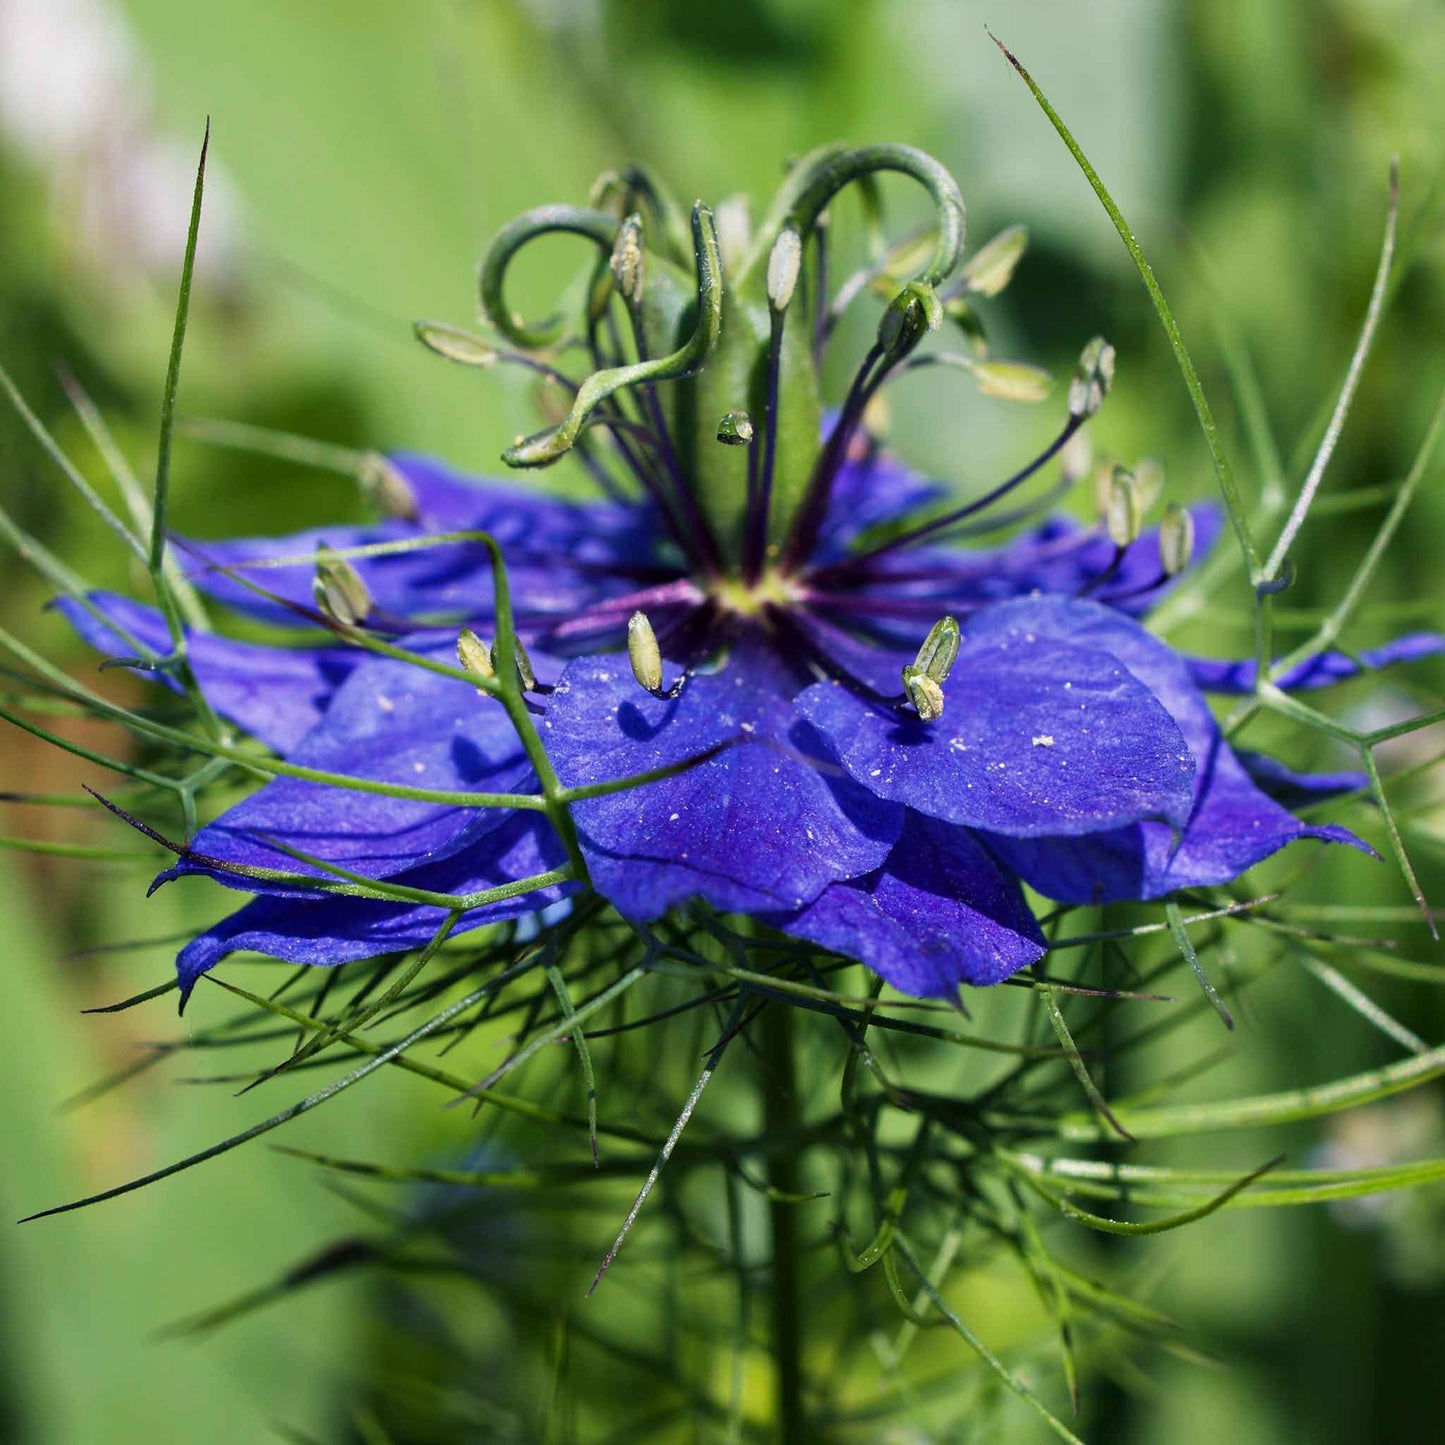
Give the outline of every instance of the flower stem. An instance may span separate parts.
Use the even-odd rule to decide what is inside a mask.
[[[798,1243],[796,1227],[797,1196],[801,1193],[797,1153],[789,1141],[799,1126],[797,1084],[794,1065],[793,1008],[780,1000],[767,1005],[762,1018],[765,1077],[764,1113],[766,1134],[776,1143],[768,1159],[768,1180],[772,1194],[770,1216],[772,1246],[771,1291],[771,1331],[774,1362],[775,1422],[778,1439],[786,1444],[806,1439],[802,1392],[802,1332]]]

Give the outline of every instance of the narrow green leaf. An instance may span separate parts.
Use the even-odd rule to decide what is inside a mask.
[[[1411,1052],[1421,1055],[1429,1051],[1426,1042],[1397,1020],[1335,968],[1305,951],[1296,951],[1296,957],[1300,964],[1370,1024]]]
[[[1143,250],[1114,200],[1067,126],[1031,76],[1011,51],[989,32],[991,37],[1026,85],[1077,163],[1113,223],[1139,273],[1168,338],[1204,434],[1226,509],[1254,582],[1260,571],[1260,558],[1221,434],[1177,323]]]
[[[183,1159],[125,1183],[65,1204],[41,1210],[22,1219],[22,1223],[71,1212],[125,1195],[215,1158],[320,1106],[389,1063],[402,1059],[408,1049],[445,1026],[448,1022],[474,1005],[485,993],[478,990],[453,1003],[396,1043],[376,1053],[338,1080],[252,1127]]]
[[[1051,989],[1041,986],[1036,991],[1042,1000],[1050,1023],[1085,1094],[1097,1112],[1123,1139],[1133,1141],[1133,1136],[1118,1120],[1087,1070],[1065,1021],[1060,1007]]]
[[[1082,1441],[1052,1414],[1029,1386],[1004,1365],[948,1304],[939,1289],[922,1269],[905,1240],[898,1238],[895,1248],[919,1279],[921,1289],[939,1312],[1009,1390],[1032,1407],[1056,1437],[1073,1445],[1083,1445]]]
[[[150,568],[155,575],[161,572],[165,557],[171,455],[175,420],[175,410],[184,340],[186,332],[204,185],[205,170],[210,136],[210,122],[208,117],[197,169],[171,348],[163,397],[158,447],[149,554]]]
[[[357,479],[363,477],[370,455],[363,451],[271,429],[222,419],[183,417],[176,420],[176,428],[182,436],[199,443],[271,457]]]
[[[134,471],[125,457],[96,405],[76,378],[63,369],[60,375],[61,383],[87,434],[100,455],[125,502],[138,536],[149,536],[153,521],[151,505]],[[209,631],[209,621],[197,592],[185,576],[175,559],[168,551],[164,564],[164,579],[189,626],[196,631]],[[149,559],[143,547],[143,558]]]
[[[0,365],[0,386],[29,431],[66,478],[91,508],[133,554],[143,562],[146,557],[145,547],[103,500],[64,452],[40,419],[27,404],[4,368]]]
[[[1323,1085],[1234,1100],[1135,1109],[1117,1104],[1114,1111],[1137,1139],[1159,1139],[1199,1133],[1290,1123],[1326,1115],[1386,1098],[1445,1076],[1445,1045],[1439,1045],[1420,1055],[1414,1055],[1382,1069],[1371,1070]],[[1093,1140],[1103,1136],[1096,1120],[1075,1115],[1040,1123],[1066,1139]]]
[[[564,1018],[571,1026],[571,1036],[583,1070],[590,1145],[594,1168],[600,1164],[597,1137],[597,1087],[591,1052],[586,1033],[577,1017],[565,977],[556,964],[549,962],[545,968],[546,975],[556,997]]]
[[[1094,1214],[1081,1208],[1062,1195],[1042,1184],[1037,1176],[1025,1170],[1020,1176],[1038,1194],[1065,1217],[1101,1232],[1124,1236],[1142,1236],[1165,1232],[1193,1223],[1220,1209],[1265,1174],[1275,1168],[1281,1160],[1275,1159],[1236,1181],[1215,1196],[1198,1205],[1160,1219],[1142,1222],[1122,1221]]]
[[[1361,331],[1337,402],[1296,501],[1258,580],[1271,581],[1280,576],[1290,549],[1307,516],[1341,433],[1383,312],[1395,247],[1399,205],[1399,168],[1397,159],[1391,163],[1386,223],[1376,275]]]
[[[723,1037],[713,1050],[661,1149],[656,1160],[629,1209],[619,1232],[606,1254],[586,1292],[588,1296],[594,1293],[609,1270],[637,1219],[650,1193],[675,1150],[680,1139],[714,1073],[741,1016],[741,998]]]
[[[1068,1158],[1043,1159],[1035,1154],[1010,1155],[1011,1162],[1042,1180],[1058,1181],[1066,1190],[1105,1199],[1123,1199],[1150,1206],[1175,1207],[1192,1203],[1193,1198],[1236,1180],[1237,1176],[1226,1171],[1196,1171]],[[1360,1197],[1433,1183],[1445,1177],[1445,1160],[1436,1159],[1409,1163],[1344,1169],[1274,1170],[1271,1175],[1271,1187],[1251,1190],[1229,1201],[1231,1208],[1282,1207]]]
[[[1234,1021],[1214,986],[1205,973],[1186,927],[1178,904],[1171,899],[1166,901],[1165,910],[1170,932],[1184,959],[1194,973],[1208,1000],[1227,1028],[1234,1028]]]

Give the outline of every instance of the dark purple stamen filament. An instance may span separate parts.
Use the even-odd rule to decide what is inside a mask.
[[[763,454],[760,467],[754,464],[756,458],[750,454],[749,477],[743,556],[743,580],[748,585],[756,584],[766,556],[769,518],[776,460],[782,340],[786,313],[770,308],[770,327],[767,393],[764,423]]]
[[[856,373],[838,420],[820,455],[782,551],[784,569],[793,567],[806,558],[815,545],[825,519],[834,483],[869,401],[888,373],[885,348],[875,341]]]
[[[951,528],[991,506],[1032,476],[1058,454],[1083,423],[1084,416],[1071,415],[1062,430],[1044,451],[983,496],[866,551],[852,556],[821,571],[829,573],[842,569],[851,569],[893,552],[914,546]]]

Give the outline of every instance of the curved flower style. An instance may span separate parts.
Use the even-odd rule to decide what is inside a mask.
[[[604,210],[545,209],[507,228],[482,267],[483,305],[507,348],[434,326],[422,338],[457,361],[523,363],[571,400],[564,418],[505,454],[518,467],[578,455],[609,495],[587,503],[466,479],[420,457],[394,457],[380,474],[389,515],[374,525],[183,547],[189,579],[214,599],[267,622],[325,622],[340,641],[298,650],[191,633],[188,664],[214,710],[281,754],[292,767],[201,830],[161,880],[198,872],[258,896],[180,953],[183,991],[227,953],[243,949],[326,965],[426,944],[450,914],[437,896],[487,895],[452,921],[456,932],[537,910],[586,885],[638,923],[696,899],[862,961],[904,992],[930,996],[997,982],[1043,956],[1044,940],[1021,885],[1066,904],[1149,898],[1229,881],[1288,843],[1308,838],[1360,843],[1342,828],[1307,826],[1286,808],[1359,785],[1351,774],[1312,780],[1230,750],[1200,689],[1252,687],[1247,666],[1183,659],[1136,621],[1218,529],[1211,507],[1143,531],[1136,484],[1116,473],[1098,527],[1048,519],[996,549],[959,548],[958,537],[1030,519],[1039,508],[989,511],[1059,453],[1104,399],[1114,363],[1101,341],[1086,348],[1057,441],[981,501],[939,512],[939,491],[881,452],[862,424],[865,408],[947,311],[975,330],[969,295],[993,294],[1013,259],[986,247],[949,288],[962,245],[962,205],[950,178],[917,151],[826,149],[800,162],[747,250],[724,257],[705,207],[685,218],[648,174],[632,171],[603,187]],[[838,313],[823,289],[821,214],[841,185],[879,169],[903,170],[927,186],[939,210],[937,250],[921,274],[900,288],[841,410],[823,421],[815,365]],[[534,234],[571,231],[601,248],[579,334],[527,327],[501,299],[506,263]],[[486,532],[504,551],[530,708],[556,784],[573,792],[564,838],[547,811],[515,806],[540,790],[539,762],[488,681],[494,663],[474,634],[496,625],[490,552],[473,535]],[[171,646],[161,616],[121,597],[60,604],[78,630],[104,652],[163,656]],[[1355,671],[1356,660],[1329,653],[1287,685],[1319,686]],[[1375,665],[1439,649],[1440,639],[1413,637],[1368,658]],[[579,385],[560,370],[573,345],[589,346],[597,370]],[[1016,371],[976,357],[960,360],[996,393]],[[385,883],[386,897],[339,895],[336,878]],[[901,285],[884,260],[851,286]],[[462,627],[462,674],[447,663]],[[360,779],[367,792],[307,775]]]

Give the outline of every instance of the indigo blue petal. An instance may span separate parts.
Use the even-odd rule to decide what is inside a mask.
[[[1022,837],[1091,833],[1155,815],[1182,824],[1189,810],[1195,761],[1179,728],[1155,696],[1113,656],[1096,646],[1060,642],[1013,624],[1025,603],[990,608],[968,623],[966,639],[947,684],[943,717],[927,724],[912,713],[870,702],[838,682],[819,683],[800,696],[797,710],[830,739],[851,776],[876,794],[946,821]]]
[[[283,604],[311,608],[314,561],[304,560],[276,568],[241,565],[292,558],[310,559],[322,543],[338,549],[409,540],[440,533],[473,530],[491,533],[503,548],[517,612],[545,616],[567,615],[602,598],[635,589],[638,577],[653,574],[655,529],[647,511],[609,502],[572,502],[531,490],[473,482],[431,460],[404,456],[392,459],[418,500],[417,520],[390,519],[370,525],[317,528],[285,536],[198,542],[178,551],[192,580],[208,594],[251,615],[295,624],[296,615]],[[421,550],[353,561],[381,615],[414,619],[429,614],[481,619],[491,616],[492,594],[489,556],[479,544],[446,544]],[[242,568],[240,575],[279,599],[270,601],[216,568]]]
[[[1349,770],[1320,774],[1299,773],[1268,755],[1241,751],[1235,755],[1253,782],[1270,797],[1291,811],[1300,809],[1347,794],[1365,789],[1368,785],[1367,775],[1361,771]]]
[[[808,907],[791,916],[768,919],[782,930],[866,964],[902,992],[920,996],[954,997],[960,984],[982,986],[997,983],[1042,957],[1047,946],[1015,880],[1003,872],[965,829],[909,812],[900,836],[883,868],[865,878],[831,885]]]
[[[572,661],[552,696],[542,735],[564,786],[582,786],[624,778],[685,761],[722,742],[735,743],[705,763],[662,781],[577,803],[572,808],[593,885],[627,917],[647,921],[692,896],[702,897],[720,909],[748,911],[795,909],[818,895],[831,882],[868,873],[883,862],[901,827],[902,809],[880,801],[843,775],[820,738],[797,718],[763,658],[752,659],[740,648],[722,673],[692,677],[676,700],[661,701],[638,688],[624,656],[594,657]]]
[[[1114,559],[1114,546],[1100,528],[1083,528],[1070,517],[1058,516],[1001,547],[986,550],[936,546],[886,553],[870,564],[860,585],[834,594],[840,605],[855,603],[860,616],[869,616],[870,603],[880,606],[879,622],[886,627],[889,612],[903,602],[934,604],[939,612],[967,613],[990,603],[1041,593],[1075,596],[1094,586],[1107,572]],[[1157,528],[1146,530],[1128,551],[1096,599],[1130,615],[1139,615],[1158,602],[1173,584],[1164,582]],[[1189,507],[1195,523],[1195,557],[1204,557],[1221,529],[1221,511],[1213,503],[1196,503]],[[888,630],[904,636],[909,629],[897,626]]]
[[[427,944],[447,915],[444,908],[381,900],[326,895],[316,899],[294,894],[259,897],[190,942],[177,957],[177,971],[184,999],[204,972],[230,953],[246,950],[296,963],[328,966]],[[524,879],[559,867],[565,855],[550,826],[536,817],[514,817],[504,826],[472,846],[440,862],[408,870],[395,880],[408,886],[455,894],[475,893]],[[576,884],[552,886],[469,911],[455,925],[453,935],[541,909],[576,889]]]
[[[1056,598],[1024,600],[973,619],[977,631],[1017,630],[1107,650],[1152,690],[1174,717],[1198,763],[1191,806],[1178,840],[1165,825],[1148,821],[1083,837],[990,837],[992,849],[1033,888],[1061,901],[1082,903],[1158,897],[1178,889],[1226,883],[1290,842],[1306,838],[1345,842],[1370,851],[1343,827],[1307,827],[1259,789],[1226,743],[1206,702],[1193,684],[1184,661],[1164,644],[1104,605]]]
[[[186,631],[188,659],[200,689],[215,712],[283,755],[296,746],[319,720],[336,689],[353,671],[361,654],[344,648],[292,649],[231,640],[211,633]],[[158,611],[113,593],[93,592],[88,600],[116,625],[110,628],[72,598],[60,598],[54,604],[87,643],[112,657],[135,657],[137,642],[162,657],[173,650],[167,625]],[[180,691],[179,682],[169,673],[138,669],[138,675]]]
[[[819,552],[830,555],[871,526],[900,519],[944,498],[947,489],[907,467],[897,458],[883,451],[849,458],[842,465],[833,484],[828,510],[820,533]]]
[[[534,777],[502,706],[464,681],[435,674],[405,662],[379,658],[362,663],[336,694],[324,718],[288,760],[296,765],[378,781],[436,790],[491,792],[535,791]],[[157,881],[200,871],[247,892],[295,891],[286,884],[267,884],[204,861],[325,876],[324,870],[300,862],[267,840],[271,839],[367,877],[384,878],[426,861],[447,857],[507,820],[507,811],[422,802],[278,776],[199,831],[191,846],[200,859],[184,859]]]
[[[1445,635],[1424,632],[1405,635],[1381,646],[1352,654],[1336,651],[1326,651],[1285,673],[1274,685],[1287,690],[1299,690],[1323,688],[1348,680],[1360,674],[1397,663],[1414,661],[1445,652]],[[1248,694],[1254,692],[1258,670],[1255,660],[1234,660],[1190,657],[1187,661],[1192,678],[1197,686],[1207,691],[1228,694]]]

